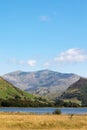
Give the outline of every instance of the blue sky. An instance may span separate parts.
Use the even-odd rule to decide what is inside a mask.
[[[34,71],[44,69],[48,69],[55,70],[59,72],[76,73],[80,75],[85,76],[87,77],[87,22],[87,0],[1,0],[0,3],[0,75],[14,71],[18,70],[29,71]]]

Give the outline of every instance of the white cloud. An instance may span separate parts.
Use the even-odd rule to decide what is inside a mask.
[[[18,62],[19,65],[24,65],[25,63],[25,61],[21,60],[19,61]]]
[[[51,64],[49,62],[45,62],[43,66],[46,68],[48,68]]]
[[[54,12],[49,15],[42,15],[38,18],[40,18],[40,21],[45,22],[50,22],[48,21],[52,20],[56,17],[57,13],[55,10]]]
[[[48,22],[50,19],[48,16],[44,15],[45,16],[40,16],[40,20],[44,22]]]
[[[77,62],[82,62],[86,60],[87,60],[87,55],[84,51],[80,49],[73,48],[71,49],[70,49],[66,51],[61,53],[55,58],[54,59],[55,61],[60,62],[72,62],[70,63]]]
[[[8,59],[8,63],[19,65],[24,65],[25,63],[25,61],[23,60],[18,60],[15,58],[10,58],[12,59]]]
[[[36,66],[36,62],[37,64],[36,60],[28,60],[28,62],[27,62],[29,66],[33,66],[31,67]]]
[[[36,60],[28,60],[26,61],[22,60],[18,60],[14,58],[10,58],[12,59],[8,59],[8,63],[12,64],[21,65],[26,65],[24,66],[28,65],[32,67],[32,66],[36,66],[36,62],[37,64]]]

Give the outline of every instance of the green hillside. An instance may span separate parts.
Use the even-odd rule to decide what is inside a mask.
[[[31,107],[46,106],[51,106],[52,104],[53,103],[49,103],[51,102],[47,100],[40,97],[34,96],[33,95],[21,90],[17,88],[7,81],[0,77],[0,106],[15,107],[13,106],[18,107]]]
[[[81,78],[79,80],[68,88],[67,91],[64,92],[60,98],[61,98],[65,101],[70,101],[75,102],[81,105],[82,106],[87,106],[87,79]]]
[[[10,99],[8,98],[13,99],[19,98],[22,99],[26,99],[24,98],[33,100],[34,98],[35,97],[31,94],[26,93],[26,92],[19,89],[15,87],[7,81],[0,77],[0,99]]]

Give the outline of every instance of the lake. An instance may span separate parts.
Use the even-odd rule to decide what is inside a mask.
[[[20,107],[22,108],[10,107],[11,108],[7,107],[3,107],[5,108],[1,107],[0,110],[0,112],[24,112],[28,113],[31,112],[39,114],[47,113],[51,113],[56,109],[58,109],[56,108],[47,107],[45,108],[24,108]],[[85,114],[86,113],[87,115],[87,108],[58,108],[59,109],[61,110],[62,114]]]

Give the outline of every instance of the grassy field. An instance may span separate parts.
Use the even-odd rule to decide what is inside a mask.
[[[0,113],[0,130],[87,130],[87,115],[72,115],[74,116],[68,115],[33,115],[21,113]]]
[[[0,76],[0,99],[10,99],[8,98],[12,99],[16,97],[15,96],[21,97],[19,98],[22,99],[26,98],[34,100],[35,97],[33,95],[19,89],[14,86],[13,85],[2,78]]]

